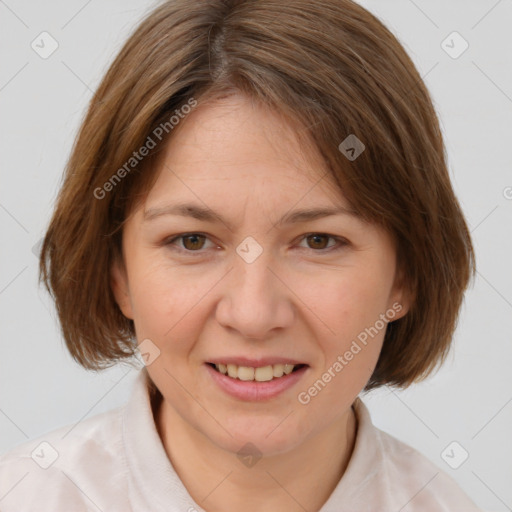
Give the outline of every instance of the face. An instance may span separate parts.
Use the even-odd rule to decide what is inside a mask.
[[[113,265],[112,287],[123,314],[134,321],[138,341],[151,348],[147,367],[151,377],[163,395],[165,406],[186,428],[193,429],[217,446],[235,452],[249,441],[265,454],[284,453],[313,437],[342,419],[368,380],[376,364],[384,338],[386,319],[396,320],[408,310],[397,279],[395,247],[387,233],[349,213],[349,205],[327,179],[325,163],[312,149],[306,152],[293,135],[298,128],[287,124],[276,114],[242,97],[231,97],[197,107],[181,122],[165,150],[156,181],[145,202],[127,218],[123,233],[123,262]],[[300,210],[340,210],[328,216],[292,215]],[[222,374],[229,362],[231,376]],[[205,207],[211,215],[198,214]],[[187,203],[191,208],[176,208]]]

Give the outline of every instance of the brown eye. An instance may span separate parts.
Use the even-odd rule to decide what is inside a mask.
[[[311,248],[316,249],[325,249],[327,246],[328,241],[330,237],[329,235],[321,234],[311,234],[313,235],[308,235],[306,238],[310,244]]]
[[[301,248],[311,249],[319,253],[330,253],[330,252],[343,249],[346,246],[350,244],[346,239],[332,235],[324,233],[309,233],[311,234],[304,235],[301,242],[306,242],[307,246],[302,245]],[[328,246],[329,240],[333,240],[335,242]]]
[[[206,237],[202,235],[196,234],[191,234],[180,237],[183,241],[183,246],[188,250],[192,251],[202,249]]]
[[[187,253],[189,254],[195,252],[201,254],[205,251],[201,250],[205,248],[205,241],[209,239],[206,235],[199,233],[186,233],[167,240],[164,244],[181,253]]]

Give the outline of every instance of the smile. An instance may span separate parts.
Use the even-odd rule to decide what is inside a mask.
[[[238,400],[255,402],[276,399],[287,391],[296,386],[310,369],[309,365],[274,361],[243,361],[238,358],[238,363],[253,364],[254,366],[237,365],[232,362],[219,363],[224,359],[214,362],[208,362],[203,365],[214,387],[226,394]]]
[[[209,363],[216,371],[233,379],[236,379],[244,381],[250,381],[265,382],[282,378],[284,375],[288,375],[304,366],[303,364],[277,364],[258,367],[240,366],[233,364],[220,364]]]

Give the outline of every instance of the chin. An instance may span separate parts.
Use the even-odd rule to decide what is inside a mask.
[[[206,432],[203,432],[210,440],[214,444],[227,451],[237,454],[241,451],[248,450],[258,452],[267,456],[272,456],[288,452],[300,444],[304,439],[298,434],[296,425],[287,424],[285,427],[283,420],[287,415],[278,418],[268,417],[261,421],[259,421],[253,417],[239,418],[226,424],[226,429],[231,435],[222,429],[222,435],[218,435],[219,431],[217,430],[210,435]],[[296,435],[291,435],[293,431]]]

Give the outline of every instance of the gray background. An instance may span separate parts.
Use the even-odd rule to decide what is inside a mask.
[[[512,510],[512,373],[510,369],[512,358],[512,275],[509,268],[512,254],[512,158],[511,154],[512,94],[512,2],[508,0],[457,1],[435,0],[366,0],[360,2],[391,29],[409,52],[430,90],[442,124],[453,184],[468,219],[477,253],[477,280],[466,296],[452,352],[445,366],[433,377],[402,392],[379,389],[365,398],[377,426],[420,450],[438,466],[452,475],[482,509],[496,511]],[[121,405],[127,400],[136,371],[122,365],[101,373],[87,372],[74,363],[65,350],[51,299],[37,284],[37,245],[48,223],[67,157],[87,104],[106,69],[134,27],[155,3],[141,0],[91,1],[78,0],[37,2],[0,0],[1,48],[0,87],[1,166],[0,211],[1,242],[0,263],[0,453],[48,431]],[[59,45],[53,54],[44,60],[30,46],[43,30],[49,32]],[[440,454],[455,440],[470,456],[458,469],[452,469]],[[457,59],[445,52],[441,43],[456,30],[470,45]],[[448,38],[452,54],[462,48],[460,40]],[[457,463],[461,448],[449,452],[451,464]]]

